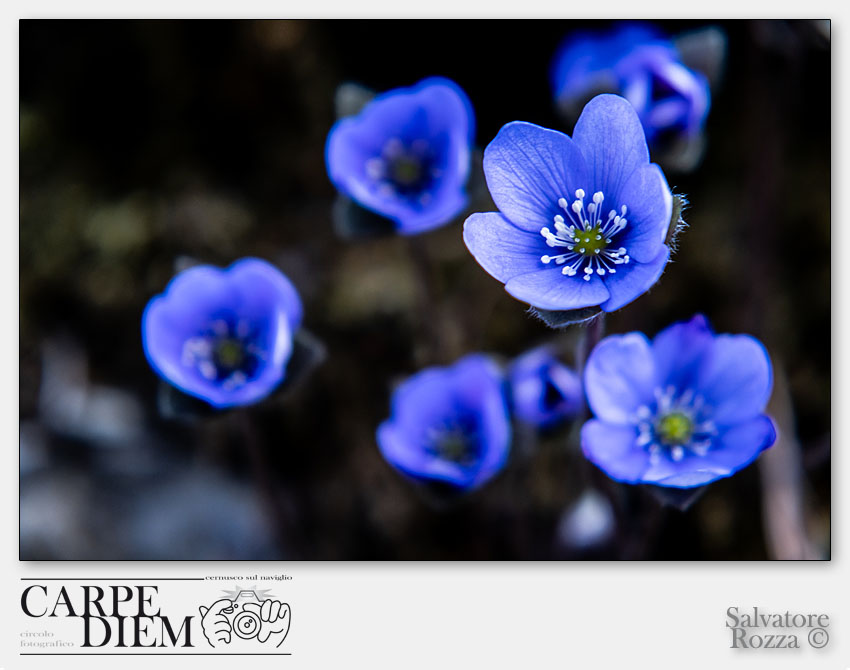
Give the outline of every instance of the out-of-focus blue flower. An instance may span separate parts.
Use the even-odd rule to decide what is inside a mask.
[[[293,349],[293,336],[302,320],[302,305],[294,286],[276,267],[261,259],[245,258],[224,269],[203,265],[192,267],[175,276],[161,295],[155,297],[148,303],[142,318],[143,347],[148,361],[156,372],[173,386],[218,408],[254,403],[267,395],[283,380],[286,366]]]
[[[550,427],[576,415],[583,407],[583,391],[579,376],[555,357],[550,347],[542,346],[526,352],[514,360],[510,368],[509,376],[513,414],[521,421],[539,427]]]
[[[454,82],[443,78],[429,78],[412,87],[392,90],[376,97],[357,116],[341,120],[329,132],[326,147],[326,161],[329,177],[338,190],[366,208],[395,222],[399,233],[407,235],[420,233],[443,225],[457,215],[466,204],[465,185],[470,171],[470,152],[474,131],[474,114],[467,96]]]
[[[484,354],[470,354],[449,367],[432,367],[415,374],[399,386],[393,395],[391,415],[377,430],[377,442],[383,456],[394,468],[417,481],[445,483],[459,490],[472,490],[484,484],[504,467],[510,450],[511,430],[503,376],[498,366]]]
[[[646,132],[647,140],[650,144],[663,137],[690,137],[699,133],[703,127],[710,107],[710,90],[707,80],[703,75],[688,68],[671,55],[671,49],[663,45],[645,45],[633,50],[618,65],[617,71],[621,78],[620,92],[630,101],[637,111]]]
[[[675,47],[652,26],[623,24],[608,32],[579,32],[567,38],[557,50],[551,69],[552,83],[555,97],[561,107],[568,109],[581,103],[594,93],[604,92],[617,93],[629,100],[637,111],[646,132],[647,140],[651,145],[663,137],[677,136],[688,137],[695,135],[703,128],[710,107],[710,90],[706,77],[683,64]]]
[[[617,92],[620,80],[615,72],[616,65],[635,48],[649,44],[666,45],[673,51],[672,45],[665,41],[660,31],[650,25],[626,23],[609,32],[579,31],[573,33],[560,44],[553,59],[550,71],[551,82],[556,100],[565,103],[584,100],[602,92]]]
[[[518,299],[543,310],[571,310],[596,306],[608,312],[621,308],[649,289],[661,276],[671,253],[665,242],[672,215],[673,197],[660,167],[651,163],[643,130],[633,107],[622,97],[607,94],[594,97],[583,110],[572,136],[524,122],[507,123],[485,150],[484,167],[488,187],[499,212],[473,214],[465,221],[464,240],[469,250],[486,271],[505,284],[506,291]]]
[[[773,444],[777,436],[772,420],[763,413],[772,388],[772,365],[761,342],[748,335],[714,335],[702,314],[688,321],[677,323],[660,332],[652,342],[639,332],[605,338],[595,347],[586,364],[584,380],[588,401],[595,416],[582,427],[581,439],[584,455],[614,479],[628,483],[683,488],[696,487],[730,475],[752,462],[760,452]]]

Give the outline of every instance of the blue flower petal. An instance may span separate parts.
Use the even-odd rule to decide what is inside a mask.
[[[573,141],[565,134],[529,123],[516,121],[505,125],[484,151],[484,170],[489,191],[498,209],[515,225],[529,231],[537,233],[545,226],[551,226],[555,215],[563,212],[558,208],[558,199],[565,198],[571,202],[577,189],[588,188],[588,175],[584,159]]]
[[[634,426],[612,424],[592,418],[581,427],[581,447],[586,458],[602,469],[613,479],[628,483],[639,483],[649,466],[649,453],[635,445],[637,434]]]
[[[715,338],[712,356],[706,359],[697,376],[696,389],[714,409],[713,419],[716,424],[734,424],[748,419],[762,412],[770,396],[772,385],[772,367],[767,351],[759,341],[749,335],[720,335]]]
[[[604,94],[595,97],[586,105],[574,129],[573,140],[584,158],[593,189],[603,191],[606,200],[619,202],[623,188],[633,172],[649,163],[649,154],[643,128],[636,112],[628,101],[616,95]]]
[[[748,421],[732,427],[715,439],[713,445],[704,456],[689,453],[679,463],[664,457],[643,475],[643,482],[669,487],[688,488],[704,485],[721,478],[728,477],[752,463],[760,453],[775,442],[776,432],[772,421],[765,415],[760,415]]]
[[[675,462],[666,457],[662,458],[648,469],[643,475],[641,483],[674,488],[692,488],[707,484],[719,478],[729,476],[727,472],[717,470],[698,456],[688,455],[681,461]]]
[[[714,339],[714,335],[704,315],[696,315],[689,321],[676,323],[658,333],[651,343],[656,366],[657,382],[662,389],[671,385],[680,390],[695,389],[697,381],[696,377],[705,357],[711,355]]]
[[[617,274],[608,274],[605,279],[605,283],[610,295],[610,299],[600,305],[605,312],[612,312],[633,301],[651,288],[658,280],[666,267],[670,254],[670,249],[663,245],[657,258],[648,263],[631,262],[627,264],[618,266]]]
[[[637,169],[623,186],[618,203],[628,206],[627,218],[629,223],[619,241],[627,250],[630,257],[642,263],[647,263],[658,257],[661,247],[665,241],[672,216],[673,198],[664,175],[657,165],[651,164]]]
[[[275,267],[266,261],[255,258],[245,258],[233,263],[226,271],[230,277],[230,282],[240,293],[240,298],[246,311],[253,309],[266,310],[269,301],[273,301],[283,309],[286,313],[291,333],[299,329],[303,318],[303,306],[298,293],[291,281]]]
[[[707,80],[701,73],[691,70],[678,61],[676,53],[657,45],[646,45],[636,50],[617,65],[617,69],[622,82],[622,93],[633,105],[642,121],[650,142],[662,131],[677,131],[687,136],[697,134],[704,125],[710,106],[710,88]],[[652,90],[660,87],[668,90],[668,94],[660,99],[653,99]]]
[[[463,238],[466,246],[481,266],[492,276],[504,283],[517,275],[536,271],[546,267],[540,260],[546,249],[545,243],[540,235],[521,230],[512,225],[502,214],[494,212],[472,214],[464,223]]]
[[[409,378],[396,389],[392,398],[392,416],[395,422],[410,435],[424,435],[428,428],[435,425],[444,417],[453,414],[455,406],[454,399],[446,391],[452,381],[449,370],[442,368],[432,368],[424,370]]]
[[[712,447],[703,458],[704,463],[719,472],[724,471],[727,475],[733,473],[747,466],[764,450],[773,445],[777,437],[777,432],[772,419],[763,413],[753,418],[728,428],[716,438]]]
[[[558,360],[552,347],[542,346],[526,352],[519,356],[511,365],[509,376],[514,415],[523,422],[540,427],[547,427],[577,414],[583,406],[583,391],[580,378],[576,373]]]
[[[596,346],[589,356],[584,373],[584,385],[590,406],[595,416],[607,423],[632,425],[638,407],[652,403],[655,386],[655,365],[649,340],[641,333],[636,332],[623,335],[607,337]]]
[[[537,271],[515,276],[508,281],[505,286],[506,291],[513,296],[538,308],[548,310],[569,310],[598,305],[606,301],[610,295],[605,283],[595,274],[588,282],[579,277],[569,277],[562,274],[559,267],[548,267]]]
[[[379,427],[376,435],[376,439],[380,450],[385,459],[407,475],[415,479],[432,479],[463,487],[470,486],[474,478],[474,472],[464,468],[457,464],[446,460],[440,459],[424,451],[411,449],[409,445],[409,436],[398,426],[389,421],[385,421]]]
[[[475,407],[479,414],[479,432],[482,445],[482,458],[475,468],[475,473],[470,486],[477,487],[490,479],[504,467],[507,461],[511,439],[511,427],[505,387],[501,369],[488,357],[481,354],[472,354],[463,358],[455,365],[453,370],[455,377],[454,391],[457,402],[466,407]]]

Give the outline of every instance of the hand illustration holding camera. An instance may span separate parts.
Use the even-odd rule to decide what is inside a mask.
[[[262,602],[249,602],[243,605],[225,598],[217,601],[209,607],[201,606],[199,610],[201,614],[203,633],[210,645],[214,648],[232,643],[233,634],[240,638],[247,640],[256,638],[261,644],[270,640],[273,646],[277,647],[284,641],[289,629],[291,613],[289,605],[276,600],[266,600]]]

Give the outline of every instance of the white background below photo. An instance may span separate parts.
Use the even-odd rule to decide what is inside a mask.
[[[550,562],[546,563],[265,563],[19,562],[18,557],[18,329],[4,329],[1,368],[8,372],[0,412],[5,457],[2,470],[2,571],[5,596],[0,603],[0,670],[107,668],[304,668],[577,668],[582,670],[647,668],[662,670],[734,668],[816,670],[850,669],[850,563],[847,530],[848,497],[845,486],[833,486],[832,560],[823,562],[633,563]],[[196,658],[133,656],[21,656],[21,632],[50,628],[22,613],[21,596],[27,585],[74,577],[74,584],[134,583],[131,577],[159,587],[164,602],[176,609],[204,604],[203,598],[233,587],[232,582],[156,581],[162,579],[233,575],[288,574],[291,581],[256,586],[268,589],[291,607],[291,625],[282,647],[290,656],[207,656]],[[11,239],[0,248],[0,306],[4,315],[18,314],[18,146],[18,20],[23,17],[190,16],[197,9],[214,17],[251,16],[351,16],[352,10],[343,2],[290,6],[269,2],[196,5],[155,0],[142,4],[23,2],[6,3],[2,12],[3,144],[3,203]],[[846,183],[849,133],[837,124],[848,117],[848,11],[836,3],[783,3],[769,5],[772,12],[833,18],[834,94],[832,101],[836,152],[832,172],[834,249],[846,249],[846,195],[838,185]],[[846,408],[850,370],[845,343],[850,341],[850,268],[838,258],[834,266],[833,383],[833,482],[850,482],[850,461],[844,453],[850,421]],[[366,16],[457,16],[549,17],[570,12],[634,16],[635,6],[621,3],[615,8],[547,3],[488,3],[473,9],[445,0],[420,7],[370,3],[356,10]],[[766,627],[745,631],[747,638],[764,633],[761,646],[772,646],[766,635],[795,635],[800,649],[731,648],[735,633],[727,626],[755,613],[771,616]],[[639,5],[642,16],[706,12],[705,6],[650,2]],[[730,17],[753,10],[728,0],[711,5],[710,13]],[[796,627],[795,613],[828,625]],[[831,104],[828,90],[813,104]],[[201,637],[199,615],[194,630]],[[781,619],[792,627],[776,628]]]

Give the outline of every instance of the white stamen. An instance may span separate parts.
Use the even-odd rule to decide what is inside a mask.
[[[601,190],[594,193],[591,202],[585,206],[584,198],[586,194],[583,189],[575,189],[575,200],[570,203],[564,196],[558,199],[558,207],[563,211],[553,216],[553,229],[544,226],[540,231],[548,247],[565,249],[564,253],[541,256],[541,263],[563,265],[562,272],[565,276],[575,276],[579,270],[584,270],[582,277],[588,282],[592,274],[603,275],[616,273],[615,266],[630,262],[624,246],[616,250],[608,248],[614,239],[627,225],[625,217],[626,207],[616,208],[609,209],[607,218],[603,218],[601,205],[604,201],[604,194]],[[598,244],[591,245],[592,241]]]
[[[372,158],[366,161],[366,172],[369,177],[376,180],[382,178],[384,175],[384,161],[379,158]]]

